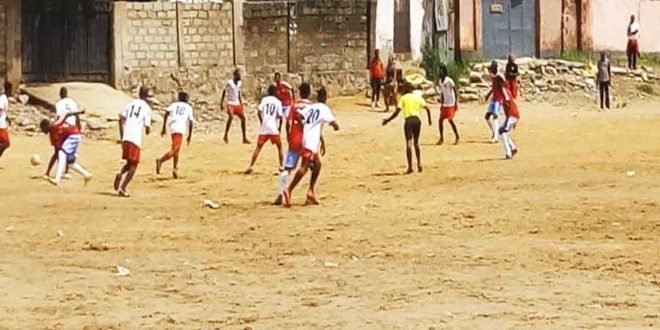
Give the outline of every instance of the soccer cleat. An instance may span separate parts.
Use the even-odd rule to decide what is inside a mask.
[[[48,182],[54,186],[56,187],[59,186],[59,182],[54,179],[50,178],[48,178]]]
[[[118,196],[127,198],[130,197],[130,194],[128,193],[129,192],[123,189],[120,189],[118,192]]]
[[[50,176],[46,174],[45,173],[42,177],[42,179],[47,180],[51,179],[50,178]]]
[[[511,155],[505,155],[505,159],[510,160],[514,157]]]
[[[67,173],[66,172],[63,176],[63,179],[67,179],[68,180],[72,178],[71,174]]]
[[[117,174],[115,177],[115,179],[113,185],[115,191],[118,191],[121,182],[122,176],[121,174]]]
[[[493,138],[491,141],[491,143],[499,143],[499,139],[497,138]]]
[[[156,159],[156,174],[159,175],[160,175],[162,165],[162,161],[159,157],[159,159]]]

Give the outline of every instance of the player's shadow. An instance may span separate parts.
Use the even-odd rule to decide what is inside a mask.
[[[122,198],[124,197],[119,196],[118,193],[114,192],[102,191],[104,192],[95,192],[96,195],[108,197]]]
[[[405,175],[405,172],[398,172],[393,171],[389,172],[385,172],[373,173],[372,176],[379,177],[397,176],[401,176]]]
[[[464,160],[461,162],[475,163],[479,163],[494,162],[507,160],[504,158],[485,158],[483,159],[476,159]]]
[[[465,141],[461,141],[461,144],[497,144],[487,140],[467,140]]]

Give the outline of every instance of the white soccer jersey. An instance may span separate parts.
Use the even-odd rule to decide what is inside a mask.
[[[5,94],[1,94],[3,95],[0,95],[0,129],[7,129],[8,127],[7,120],[8,110],[9,104],[7,96]]]
[[[60,119],[69,113],[78,112],[78,107],[74,100],[68,97],[59,100],[55,105],[57,118]],[[76,116],[70,116],[65,120],[68,124],[72,125],[76,125]]]
[[[261,101],[260,105],[258,106],[258,110],[262,117],[262,121],[260,131],[260,135],[279,135],[280,120],[284,114],[283,109],[282,102],[274,96],[265,96]]]
[[[452,107],[456,106],[456,96],[454,90],[455,84],[452,78],[448,77],[445,77],[444,81],[440,80],[440,85],[443,97],[443,106]]]
[[[330,123],[336,120],[332,112],[328,106],[322,103],[316,103],[299,110],[299,115],[303,117],[303,123],[304,127],[303,134],[303,147],[308,150],[317,153],[319,150],[320,144],[320,140],[322,133],[322,128],[325,123]]]
[[[122,141],[130,142],[141,148],[142,142],[143,129],[146,127],[150,127],[151,123],[151,113],[152,111],[149,105],[142,99],[135,99],[128,104],[123,110],[122,115],[125,119]]]
[[[184,134],[187,132],[188,122],[194,122],[194,114],[193,109],[191,105],[185,102],[175,102],[170,105],[166,110],[169,114],[168,119],[169,125],[169,130],[170,134]]]
[[[240,105],[240,90],[242,86],[242,81],[235,82],[232,78],[227,83],[226,87],[224,88],[226,89],[227,103],[229,105]]]

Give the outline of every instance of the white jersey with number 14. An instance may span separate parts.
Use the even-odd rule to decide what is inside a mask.
[[[303,133],[303,148],[315,153],[319,152],[320,140],[322,133],[322,128],[325,123],[331,123],[335,121],[335,117],[329,107],[323,103],[316,103],[299,110],[299,115],[302,116],[304,128]]]
[[[141,148],[143,129],[146,127],[150,127],[151,123],[151,113],[152,111],[149,105],[142,99],[137,99],[130,102],[124,109],[121,114],[125,121],[123,129],[123,137],[122,141],[130,142]]]

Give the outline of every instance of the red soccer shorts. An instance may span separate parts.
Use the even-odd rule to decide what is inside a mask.
[[[10,141],[9,136],[8,129],[0,129],[0,146],[2,146],[6,148],[10,146]]]
[[[234,115],[242,115],[244,110],[242,105],[227,105],[226,108],[228,113]]]
[[[456,108],[455,106],[443,106],[441,107],[440,120],[442,120],[446,119],[453,120],[455,116]]]
[[[315,152],[313,152],[307,149],[303,149],[300,155],[301,155],[302,158],[305,159],[309,161],[315,161],[317,156]]]
[[[261,134],[263,135],[259,135],[257,143],[258,146],[263,146],[266,142],[270,141],[271,143],[276,145],[281,146],[281,137],[278,135],[265,135]]]
[[[171,150],[176,154],[178,154],[181,148],[183,139],[183,135],[179,133],[172,133],[171,136],[172,143]]]
[[[123,141],[125,142],[122,142],[122,158],[132,165],[137,165],[140,161],[140,148],[136,145],[133,143],[127,141]]]

